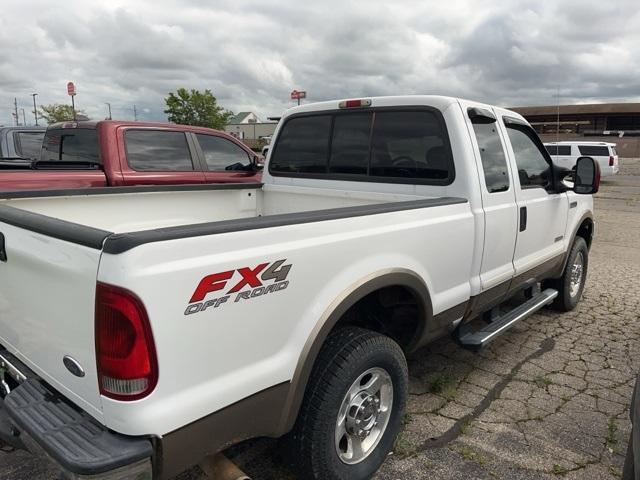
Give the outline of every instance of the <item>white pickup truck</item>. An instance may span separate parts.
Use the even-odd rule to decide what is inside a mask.
[[[171,478],[209,455],[250,437],[288,435],[301,479],[360,479],[371,477],[393,446],[407,400],[407,367],[404,355],[443,335],[452,334],[464,347],[479,348],[529,314],[552,302],[561,310],[573,309],[582,294],[594,227],[591,194],[598,190],[599,172],[592,159],[581,159],[573,172],[555,167],[538,137],[524,119],[512,111],[459,99],[435,96],[399,96],[323,102],[290,109],[279,124],[261,184],[148,187],[0,193],[0,437],[4,442],[48,456],[73,478]],[[525,300],[507,309],[504,302],[517,295]],[[487,320],[474,331],[472,320],[480,316]]]

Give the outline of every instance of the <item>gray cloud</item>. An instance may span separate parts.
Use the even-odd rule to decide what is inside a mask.
[[[474,2],[470,0],[381,2],[359,2],[330,0],[322,2],[202,0],[113,0],[106,2],[27,0],[4,0],[0,17],[0,124],[12,124],[11,107],[15,96],[28,113],[31,109],[30,93],[39,92],[39,103],[69,102],[65,89],[66,81],[75,80],[78,89],[77,104],[93,118],[103,118],[107,112],[104,102],[111,102],[115,118],[132,118],[135,103],[141,118],[163,120],[164,96],[179,87],[211,89],[224,107],[237,111],[251,109],[261,116],[278,115],[293,103],[287,99],[292,88],[307,89],[310,101],[351,96],[426,93],[455,95],[504,105],[553,104],[558,87],[564,102],[640,100],[640,26],[637,0],[606,2],[591,0],[546,1],[528,0]]]

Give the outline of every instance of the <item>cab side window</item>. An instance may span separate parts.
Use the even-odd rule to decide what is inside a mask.
[[[507,191],[510,185],[506,157],[504,151],[497,129],[496,122],[489,123],[481,122],[474,122],[472,119],[473,126],[479,149],[483,168],[486,186],[489,193],[493,193]]]
[[[138,130],[130,129],[125,132],[125,145],[128,163],[132,169],[139,171],[193,171],[194,167],[186,138],[184,132],[157,130]]]
[[[238,170],[247,169],[251,164],[251,160],[248,153],[239,146],[224,138],[211,135],[201,134],[195,134],[202,149],[208,169],[209,171],[232,170]]]
[[[521,188],[547,187],[550,177],[550,166],[541,150],[531,137],[527,127],[516,125],[507,125],[508,135],[514,152]]]

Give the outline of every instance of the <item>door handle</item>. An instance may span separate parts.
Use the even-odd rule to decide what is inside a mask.
[[[0,261],[2,262],[6,262],[7,260],[7,256],[5,246],[5,239],[4,235],[0,232]]]
[[[519,231],[521,232],[525,230],[526,230],[527,222],[527,207],[525,206],[520,208],[520,220]]]

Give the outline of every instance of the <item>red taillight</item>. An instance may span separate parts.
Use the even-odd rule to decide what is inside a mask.
[[[372,103],[370,99],[355,99],[353,100],[347,100],[339,102],[339,108],[356,108],[367,107],[371,106]]]
[[[95,327],[97,366],[101,393],[108,397],[119,400],[136,400],[148,395],[156,386],[158,375],[157,361],[152,333],[146,311],[140,299],[128,290],[98,282],[96,292]]]
[[[609,166],[614,166],[614,158],[615,157],[611,156],[609,158]]]

